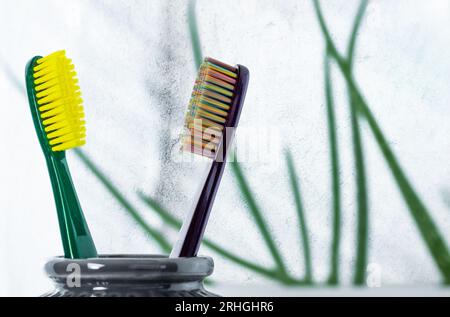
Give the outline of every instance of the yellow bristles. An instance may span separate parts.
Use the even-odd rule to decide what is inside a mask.
[[[80,89],[72,61],[67,58],[64,51],[59,51],[37,60],[37,65],[33,68],[34,74],[35,94],[39,107],[40,117],[51,148],[53,152],[63,151],[80,146],[85,144],[86,133],[83,108]]]
[[[231,108],[235,92],[235,86],[237,82],[237,68],[228,65],[207,57],[201,66],[193,91],[186,116],[185,131],[182,136],[183,150],[213,158],[219,147],[223,129],[226,125],[228,114]]]

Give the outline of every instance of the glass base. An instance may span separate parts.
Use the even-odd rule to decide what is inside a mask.
[[[45,266],[45,270],[50,279],[55,282],[55,290],[44,295],[44,297],[215,297],[218,296],[205,290],[203,283],[204,279],[212,274],[214,266],[213,260],[208,257],[178,258],[171,258],[155,255],[102,255],[97,258],[83,259],[67,259],[60,257],[52,258]]]

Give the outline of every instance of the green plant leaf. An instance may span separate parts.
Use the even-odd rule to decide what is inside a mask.
[[[339,283],[339,255],[341,236],[341,199],[340,178],[339,165],[340,167],[338,146],[337,139],[337,129],[334,108],[334,103],[333,92],[330,73],[330,64],[328,56],[326,54],[324,64],[325,92],[327,115],[328,134],[330,151],[332,186],[332,192],[333,206],[332,204],[333,219],[332,238],[330,272],[328,279],[328,284],[335,285]]]
[[[313,0],[314,9],[315,9],[316,16],[318,20],[321,31],[325,39],[326,43],[326,49],[333,57],[339,65],[345,68],[347,67],[347,63],[344,59],[339,53],[332,39],[328,29],[325,22],[320,6],[320,4],[318,0]]]
[[[355,285],[363,285],[365,281],[368,253],[369,218],[368,203],[368,197],[363,148],[357,110],[357,104],[354,96],[348,86],[348,90],[350,109],[351,125],[355,166],[355,172],[357,195],[357,213],[358,217],[357,224],[357,237],[356,254],[355,269],[353,281]],[[352,72],[353,68],[354,53],[357,36],[368,2],[367,0],[362,0],[355,19],[348,46],[348,53],[347,60],[349,72]]]
[[[299,224],[300,237],[303,245],[303,252],[305,267],[305,276],[304,280],[308,282],[313,282],[312,266],[312,262],[310,249],[309,236],[306,218],[304,214],[304,209],[301,196],[300,186],[298,182],[298,176],[294,164],[291,152],[288,149],[285,154],[292,194],[293,194],[298,218]]]
[[[257,264],[244,259],[223,248],[216,243],[212,241],[207,238],[203,238],[202,244],[216,253],[221,256],[241,266],[257,273],[268,278],[278,280],[285,282],[284,280],[279,277],[277,272],[263,267]],[[140,199],[150,207],[154,211],[169,225],[174,229],[177,230],[181,229],[182,222],[171,214],[154,199],[141,193],[138,193]]]
[[[249,210],[255,221],[259,230],[260,231],[267,246],[274,260],[277,265],[280,274],[286,274],[284,262],[279,251],[276,246],[272,236],[268,229],[268,227],[260,209],[257,204],[253,194],[250,189],[248,183],[238,162],[234,161],[230,163],[231,168],[239,186],[239,189],[249,208]]]
[[[429,251],[443,278],[445,283],[450,284],[450,254],[446,243],[425,206],[411,185],[389,145],[376,120],[372,114],[369,107],[361,93],[348,67],[348,63],[344,61],[336,49],[325,23],[318,1],[314,0],[314,6],[321,30],[328,47],[331,55],[337,63],[356,102],[359,113],[366,119],[378,145],[396,182],[401,194],[407,205],[423,239]]]
[[[450,254],[447,245],[433,219],[422,201],[415,191],[402,169],[379,126],[359,91],[356,87],[351,76],[348,74],[346,78],[355,97],[359,110],[367,121],[397,184],[404,199],[416,223],[417,227],[444,279],[445,283],[450,284]]]
[[[182,225],[182,221],[178,219],[163,207],[153,198],[144,194],[143,192],[138,192],[138,196],[147,206],[151,208],[151,210],[155,211],[162,220],[171,227],[176,230],[180,230]]]
[[[196,68],[198,69],[202,63],[203,57],[201,46],[200,36],[199,36],[197,20],[196,13],[196,6],[197,0],[189,0],[188,9],[188,22],[191,40],[195,63],[196,63]]]
[[[355,164],[355,172],[357,196],[357,237],[356,254],[355,269],[353,281],[355,285],[363,285],[365,281],[368,253],[368,240],[369,222],[368,199],[367,185],[361,134],[357,115],[356,102],[354,97],[350,90],[349,97],[352,135],[353,143],[353,148]]]
[[[148,225],[138,212],[126,198],[120,192],[113,184],[93,161],[80,149],[74,149],[74,152],[81,161],[96,177],[100,182],[125,210],[135,221],[158,245],[164,252],[169,253],[171,249],[171,244],[167,240],[162,233]]]
[[[368,0],[361,0],[356,16],[354,22],[347,50],[347,60],[350,68],[354,67],[353,66],[353,62],[355,49],[356,45],[356,41],[362,21],[366,11],[368,4]]]

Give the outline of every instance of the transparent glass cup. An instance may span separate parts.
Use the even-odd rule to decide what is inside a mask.
[[[102,255],[96,258],[76,260],[56,257],[46,263],[45,270],[48,276],[55,283],[55,290],[42,296],[49,297],[205,297],[218,296],[205,290],[203,283],[204,279],[212,274],[214,266],[212,258],[206,257],[178,258],[171,258],[155,255]]]

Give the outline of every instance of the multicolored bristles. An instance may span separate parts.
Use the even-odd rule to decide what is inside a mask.
[[[64,51],[59,51],[37,60],[36,65],[33,69],[34,84],[35,94],[42,124],[52,151],[63,151],[86,144],[85,143],[86,133],[83,108],[80,89],[72,61],[67,58]]]
[[[210,170],[203,184],[195,206],[184,222],[180,232],[178,240],[172,250],[170,257],[192,257],[197,255],[214,201],[227,161],[227,154],[231,152],[231,148],[236,129],[238,125],[248,87],[250,75],[249,71],[244,65],[231,66],[211,58],[206,58],[200,69],[189,104],[188,111],[186,116],[185,131],[182,136],[183,150],[204,156],[212,159]]]
[[[183,150],[202,155],[214,159],[222,140],[223,131],[227,124],[228,116],[233,103],[235,96],[238,79],[238,68],[228,65],[212,58],[206,58],[200,68],[189,104],[185,125],[185,131],[182,136]]]

